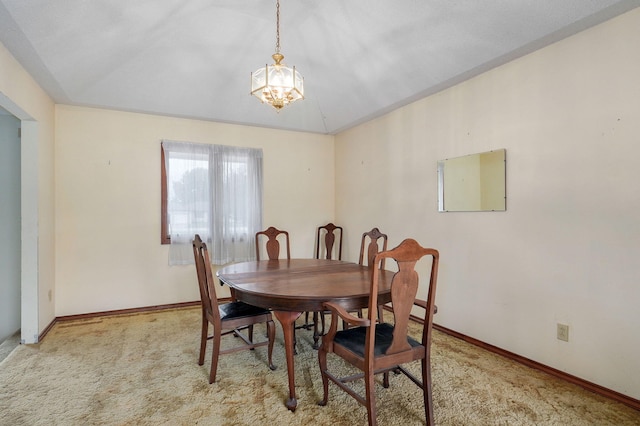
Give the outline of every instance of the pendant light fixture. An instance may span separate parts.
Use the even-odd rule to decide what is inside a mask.
[[[280,52],[280,1],[276,0],[276,46],[275,53],[271,56],[276,63],[260,68],[251,74],[251,94],[257,97],[261,102],[269,104],[279,111],[284,107],[300,99],[304,99],[304,95],[303,78],[295,67],[290,68],[283,63],[284,56]]]

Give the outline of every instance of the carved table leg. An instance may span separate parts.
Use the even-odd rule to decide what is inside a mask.
[[[294,331],[294,324],[296,320],[301,314],[301,312],[281,311],[273,311],[273,313],[280,323],[283,329],[284,341],[286,357],[289,385],[289,398],[285,404],[288,409],[294,412],[297,406],[297,401],[295,393],[295,389],[294,346],[295,342]]]

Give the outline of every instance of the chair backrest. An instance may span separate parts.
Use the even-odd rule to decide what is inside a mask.
[[[201,299],[203,314],[211,321],[218,324],[220,320],[217,297],[215,291],[215,287],[210,259],[206,244],[202,241],[200,236],[197,233],[192,243]]]
[[[343,228],[332,223],[328,224],[317,228],[315,259],[320,259],[322,246],[322,256],[326,259],[333,259],[334,246],[337,237],[337,260],[341,260],[342,256],[342,244]]]
[[[387,235],[380,232],[378,228],[374,228],[370,231],[362,234],[362,238],[359,259],[359,265],[372,266],[375,255],[381,251],[387,251]],[[384,258],[380,265],[380,269],[384,269]],[[382,239],[382,247],[381,249],[378,242]],[[364,258],[366,252],[366,263],[364,263]]]
[[[398,270],[393,276],[391,283],[391,305],[394,318],[394,329],[392,342],[386,352],[387,355],[410,349],[407,339],[409,320],[419,286],[419,276],[415,269],[416,263],[425,256],[431,256],[431,268],[426,305],[422,343],[430,346],[432,325],[435,303],[435,297],[439,257],[438,251],[434,249],[421,247],[414,239],[406,239],[396,247],[390,250],[378,253],[374,259],[374,264],[378,264],[387,258],[392,258],[397,262]],[[373,267],[369,309],[369,318],[373,323],[367,332],[375,333],[375,318],[379,285],[380,269]],[[367,338],[367,342],[371,341],[371,346],[366,348],[373,353],[373,338]]]
[[[274,227],[270,227],[264,231],[257,232],[255,236],[256,254],[257,260],[260,260],[260,254],[261,250],[260,241],[261,235],[265,235],[268,239],[266,243],[266,250],[269,260],[275,260],[279,259],[280,253],[280,243],[278,239],[279,237],[284,239],[286,247],[286,259],[291,259],[290,250],[289,235],[287,231],[279,230]]]

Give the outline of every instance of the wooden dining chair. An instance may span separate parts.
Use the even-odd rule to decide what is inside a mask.
[[[375,256],[378,252],[387,250],[387,246],[388,236],[382,232],[376,227],[369,231],[362,234],[361,244],[359,258],[359,264],[366,266],[371,265]],[[384,260],[380,265],[380,269],[384,269]],[[365,252],[366,254],[366,262],[365,259]],[[382,246],[379,245],[381,241]]]
[[[373,264],[373,259],[378,252],[387,250],[387,246],[388,238],[387,234],[381,233],[379,229],[376,227],[371,230],[362,234],[359,258],[359,265],[369,266]],[[378,315],[378,319],[381,323],[383,320],[383,304],[377,307]],[[384,258],[379,266],[379,269],[384,269]]]
[[[426,421],[428,425],[434,424],[433,415],[432,389],[430,362],[432,331],[439,257],[438,250],[422,247],[414,239],[406,239],[394,249],[378,253],[373,260],[373,265],[379,265],[389,257],[397,262],[398,269],[391,281],[391,302],[394,319],[393,324],[376,322],[375,311],[377,304],[380,275],[380,267],[373,267],[368,308],[368,318],[359,318],[349,314],[340,305],[329,302],[323,305],[333,313],[329,331],[323,338],[318,357],[322,378],[324,395],[318,405],[325,406],[328,401],[328,386],[330,380],[367,408],[369,426],[376,425],[376,408],[374,375],[383,373],[383,387],[389,388],[389,371],[402,373],[422,389]],[[415,299],[418,290],[419,278],[415,268],[416,263],[425,256],[431,258],[430,276],[426,301]],[[346,377],[339,377],[328,371],[327,354],[335,354],[363,372]],[[408,330],[412,306],[418,306],[424,309],[422,336],[420,342],[410,336]],[[402,365],[421,359],[421,379],[413,375]],[[361,395],[348,384],[360,378],[364,379],[365,396]],[[338,332],[338,323],[339,317],[355,326]]]
[[[343,229],[341,226],[337,226],[332,223],[317,227],[315,258],[318,259],[324,258],[329,260],[333,259],[342,260],[342,251]]]
[[[260,241],[266,238],[265,249],[269,260],[276,260],[280,259],[280,250],[281,244],[280,240],[283,240],[286,248],[286,259],[291,259],[290,250],[290,243],[288,231],[280,230],[272,226],[263,231],[257,232],[255,236],[256,255],[256,259],[260,261],[260,252],[262,251]],[[309,329],[306,324],[298,326],[293,325],[294,336],[294,353],[297,354],[297,340],[295,337],[295,330],[301,328]]]
[[[327,225],[319,226],[316,233],[316,238],[315,259],[331,259],[342,260],[342,251],[343,229],[341,226],[337,226],[332,223],[328,223]],[[305,312],[305,323],[295,328],[303,328],[310,329],[312,326],[314,331],[313,338],[313,348],[318,350],[320,337],[325,333],[325,315],[326,311],[312,312],[312,322],[309,322],[309,312]]]
[[[198,364],[203,365],[205,356],[207,339],[213,340],[211,366],[209,378],[209,384],[215,382],[219,355],[268,345],[268,365],[271,370],[275,370],[272,360],[272,355],[275,338],[275,327],[270,311],[238,301],[220,304],[216,296],[215,287],[210,260],[206,244],[201,239],[197,233],[192,243],[201,298],[202,314],[201,342]],[[266,323],[268,340],[256,343],[253,340],[253,325],[261,323]],[[231,333],[242,340],[243,345],[221,350],[221,337]],[[213,326],[213,336],[208,336],[209,324]],[[246,330],[246,335],[241,331]]]
[[[272,226],[265,230],[257,232],[255,235],[256,257],[259,262],[261,249],[260,241],[266,237],[266,252],[269,260],[276,260],[280,258],[280,240],[284,240],[286,248],[286,259],[291,259],[290,249],[289,235],[287,231],[279,230]]]

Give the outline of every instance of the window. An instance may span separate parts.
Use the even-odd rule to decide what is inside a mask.
[[[233,261],[245,261],[255,258],[255,242],[253,237],[262,226],[262,150],[258,149],[168,141],[164,140],[161,145],[162,169],[162,244],[171,244],[169,259],[171,265],[193,263],[192,240],[197,233],[208,244],[213,264],[223,264]]]

